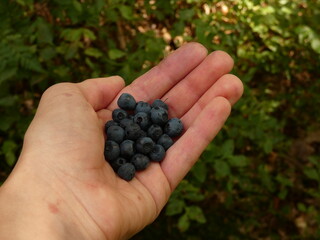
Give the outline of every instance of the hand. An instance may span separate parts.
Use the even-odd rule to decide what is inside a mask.
[[[219,131],[230,113],[231,106],[240,98],[243,90],[241,81],[236,77],[227,73],[233,68],[233,60],[225,52],[217,51],[207,55],[206,49],[198,43],[188,43],[167,57],[158,65],[126,87],[123,80],[119,77],[91,79],[77,84],[63,83],[52,86],[43,95],[36,114],[26,133],[22,152],[15,168],[0,190],[0,239],[37,239],[125,239],[136,233],[156,218],[166,203],[171,193],[191,168],[205,148]],[[109,164],[105,161],[103,153],[105,137],[103,133],[104,123],[111,118],[111,112],[116,106],[116,100],[122,92],[128,92],[138,100],[151,101],[157,98],[167,99],[170,117],[179,117],[183,121],[186,131],[168,151],[163,162],[151,164],[146,170],[137,173],[133,181],[127,182],[117,177]]]

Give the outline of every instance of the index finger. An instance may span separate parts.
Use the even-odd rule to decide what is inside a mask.
[[[132,83],[128,86],[123,89],[119,94],[124,92],[129,93],[134,96],[136,100],[142,100],[147,102],[153,99],[162,97],[165,93],[171,89],[175,84],[181,80],[187,75],[203,61],[207,55],[207,49],[199,43],[192,42],[184,45],[172,53],[168,56],[156,66],[154,67],[146,73],[139,77]],[[110,104],[109,109],[113,109],[116,108],[116,101],[114,101]]]

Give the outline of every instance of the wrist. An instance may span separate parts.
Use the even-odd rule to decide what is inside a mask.
[[[52,172],[47,174],[43,172],[39,172],[29,166],[20,167],[18,162],[18,164],[9,178],[0,189],[0,239],[36,239],[46,239],[50,240],[59,239],[105,239],[101,231],[90,217],[86,211],[70,192],[66,190],[64,184],[60,182],[56,177],[52,176]]]

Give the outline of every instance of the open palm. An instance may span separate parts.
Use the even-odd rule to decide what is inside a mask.
[[[65,83],[56,85],[48,89],[42,97],[37,113],[26,134],[22,154],[13,173],[23,179],[23,169],[29,169],[36,177],[38,184],[39,195],[44,196],[45,204],[50,214],[63,216],[63,218],[77,219],[75,226],[83,226],[79,231],[89,239],[122,239],[130,237],[156,218],[174,189],[191,168],[205,148],[218,132],[229,115],[231,107],[241,96],[243,89],[239,79],[229,73],[233,66],[233,61],[225,52],[217,51],[208,55],[204,47],[196,43],[188,43],[167,57],[158,65],[125,87],[123,80],[119,77],[92,79],[77,84]],[[132,94],[137,101],[151,102],[157,98],[164,99],[169,106],[169,116],[181,118],[186,131],[167,152],[166,157],[161,163],[152,163],[146,170],[137,173],[133,181],[127,182],[119,178],[104,159],[103,152],[105,137],[103,131],[104,123],[111,118],[111,112],[116,106],[116,100],[123,91]],[[47,190],[41,190],[45,185]]]

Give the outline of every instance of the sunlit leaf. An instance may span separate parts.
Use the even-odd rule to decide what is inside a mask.
[[[184,214],[180,217],[178,221],[178,225],[177,225],[179,230],[182,232],[184,232],[189,229],[190,224],[190,220],[189,219],[188,214],[184,213],[186,214]]]
[[[108,52],[109,58],[113,60],[120,58],[124,56],[125,56],[125,52],[122,51],[118,49],[110,49]]]

